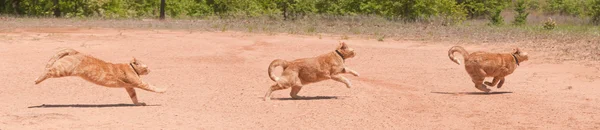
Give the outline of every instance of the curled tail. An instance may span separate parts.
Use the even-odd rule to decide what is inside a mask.
[[[450,59],[451,60],[456,63],[460,65],[461,65],[461,64],[460,60],[454,57],[454,53],[457,52],[459,52],[463,57],[463,59],[468,59],[469,55],[469,54],[463,47],[459,46],[453,46],[448,52],[448,56]]]
[[[284,60],[280,59],[275,59],[277,60],[272,61],[270,65],[269,64],[268,73],[270,78],[274,81],[280,80],[279,79],[279,77],[276,77],[274,73],[273,75],[273,71],[276,67],[281,66],[285,69],[286,67],[287,69],[288,63],[288,62]]]
[[[55,54],[48,62],[46,66],[47,69],[52,67],[53,64],[59,59],[65,56],[72,55],[80,53],[79,52],[73,49],[69,48],[64,48],[66,49],[62,49]]]

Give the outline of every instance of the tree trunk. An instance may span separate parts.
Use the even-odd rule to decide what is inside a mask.
[[[165,18],[165,8],[166,4],[165,0],[161,0],[160,7],[160,14],[159,18],[160,20],[164,20]]]
[[[12,5],[14,10],[14,14],[17,15],[21,15],[22,13],[22,11],[20,7],[20,2],[22,1],[18,0],[13,0]]]
[[[61,14],[59,6],[59,0],[53,0],[54,4],[54,16],[58,18],[59,17],[61,17]]]
[[[5,9],[5,7],[6,1],[4,0],[0,0],[0,14],[4,13]]]

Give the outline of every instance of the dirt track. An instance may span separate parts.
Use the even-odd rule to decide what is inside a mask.
[[[289,60],[314,56],[333,51],[340,37],[326,36],[269,35],[226,32],[222,33],[157,30],[138,30],[55,28],[51,29],[17,29],[11,32],[0,33],[0,73],[3,77],[0,98],[0,129],[146,129],[178,129],[191,128],[214,129],[499,129],[600,129],[600,70],[598,64],[581,64],[577,62],[552,63],[539,56],[546,52],[530,52],[530,61],[521,64],[500,89],[493,88],[491,94],[481,94],[473,86],[463,67],[455,64],[447,58],[447,50],[454,44],[444,43],[435,44],[410,41],[391,41],[381,42],[371,39],[354,39],[344,40],[357,51],[357,57],[346,61],[347,66],[360,73],[361,77],[348,76],[355,88],[348,89],[343,84],[333,81],[328,81],[307,85],[300,92],[300,96],[309,96],[311,100],[290,100],[289,89],[273,92],[273,101],[265,102],[261,99],[272,82],[267,75],[267,66],[273,59],[280,58]],[[40,74],[49,58],[57,51],[59,47],[69,47],[110,62],[127,62],[134,56],[150,66],[151,73],[142,79],[159,87],[170,87],[166,94],[156,94],[137,89],[138,98],[152,106],[137,107],[122,105],[131,103],[125,90],[100,87],[76,77],[47,80],[35,86],[33,80]],[[508,52],[515,44],[506,44],[490,48],[482,46],[464,46],[471,52],[478,50]]]

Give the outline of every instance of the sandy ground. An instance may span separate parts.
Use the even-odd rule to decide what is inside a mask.
[[[202,32],[155,30],[132,30],[89,28],[66,28],[26,29],[22,28],[0,34],[0,74],[3,78],[0,93],[0,129],[184,129],[188,128],[201,129],[600,129],[600,68],[598,64],[587,62],[567,62],[557,63],[543,60],[544,52],[530,52],[530,61],[524,62],[507,80],[502,89],[493,88],[491,94],[482,94],[475,89],[463,67],[455,64],[447,58],[447,50],[454,44],[448,43],[430,43],[414,41],[392,41],[379,42],[374,39],[350,39],[345,41],[357,51],[357,57],[346,61],[346,65],[360,73],[361,77],[347,76],[355,87],[348,89],[342,84],[331,80],[304,86],[299,95],[311,97],[305,100],[290,100],[289,90],[273,92],[273,101],[266,102],[261,99],[269,86],[274,83],[267,77],[267,66],[273,59],[280,58],[289,60],[314,56],[333,51],[340,37],[328,36],[268,35],[231,32]],[[131,102],[125,90],[120,88],[105,88],[74,77],[47,80],[38,85],[34,85],[34,80],[42,71],[47,61],[61,47],[69,47],[110,62],[127,62],[134,56],[150,66],[151,73],[143,77],[145,81],[160,87],[169,87],[168,93],[158,94],[137,89],[138,98],[151,106],[128,106]],[[481,45],[465,45],[468,51],[484,50],[495,52],[507,52],[517,45],[506,44],[501,46]]]

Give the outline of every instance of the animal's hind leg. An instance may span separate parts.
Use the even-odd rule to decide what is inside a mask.
[[[35,84],[38,84],[45,80],[49,78],[48,73],[49,72],[43,72],[45,73],[40,76],[35,80]]]
[[[291,92],[290,91],[290,96],[294,99],[298,99],[303,97],[301,96],[296,95],[298,94],[302,87],[303,86],[293,86]]]
[[[133,104],[138,105],[145,106],[146,104],[142,102],[138,102],[137,96],[134,88],[130,87],[126,87],[128,88],[125,88],[129,95],[133,103]]]
[[[272,85],[267,91],[265,95],[264,100],[267,101],[271,99],[271,95],[273,91],[282,90],[282,89],[286,89],[288,87],[283,86],[285,87],[280,86],[277,82],[277,84]]]
[[[475,86],[478,90],[486,92],[486,93],[490,91],[490,89],[486,88],[487,87],[483,84],[483,80],[485,79],[481,78],[472,78],[472,80]]]
[[[42,75],[41,75],[35,80],[35,84],[38,84],[44,81],[49,78],[57,78],[61,77],[70,76],[72,75],[72,73],[67,71],[61,71],[54,68],[49,69],[47,68]]]

